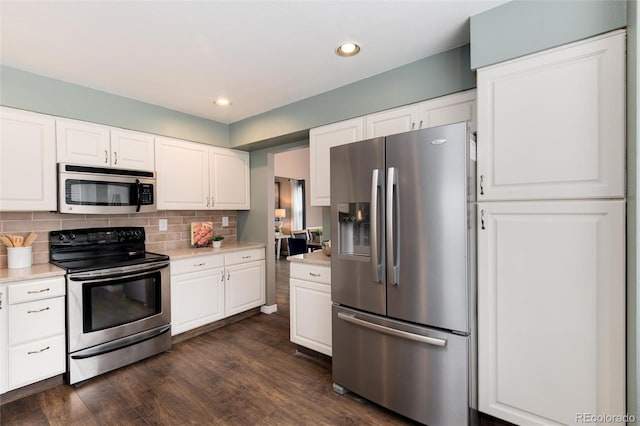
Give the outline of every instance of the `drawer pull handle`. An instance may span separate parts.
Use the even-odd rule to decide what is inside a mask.
[[[242,259],[249,259],[253,256],[248,255],[250,256],[242,256]]]
[[[309,275],[315,277],[320,277],[321,275],[321,274],[309,272]]]
[[[46,288],[44,289],[29,291],[28,290],[27,294],[36,294],[44,292],[50,291],[50,288]]]
[[[200,263],[198,264],[194,264],[194,267],[198,267],[203,266],[206,264],[204,263]]]
[[[43,308],[38,310],[28,310],[27,313],[29,314],[33,313],[37,313],[49,310],[50,308],[48,307]]]
[[[33,354],[37,354],[45,351],[50,349],[50,346],[48,346],[44,348],[36,351],[28,351],[27,354],[29,355]]]

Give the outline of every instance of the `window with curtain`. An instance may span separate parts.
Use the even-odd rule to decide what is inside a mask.
[[[304,180],[290,179],[291,189],[291,217],[292,215],[291,222],[292,230],[306,229],[305,210],[305,185]]]

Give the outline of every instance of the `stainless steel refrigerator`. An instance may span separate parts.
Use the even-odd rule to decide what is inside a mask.
[[[476,423],[476,360],[475,143],[464,122],[393,135],[331,148],[331,256],[333,374],[334,388],[337,392],[350,391],[412,419],[432,426]]]

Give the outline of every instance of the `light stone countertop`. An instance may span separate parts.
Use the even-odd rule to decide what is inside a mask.
[[[12,269],[4,268],[0,268],[0,283],[11,283],[34,279],[39,279],[66,275],[66,270],[48,263],[42,263],[40,264],[34,264],[30,267],[26,268]]]
[[[30,267],[16,269],[0,268],[0,284],[7,283],[12,283],[34,279],[39,279],[66,275],[66,270],[53,265],[49,263],[43,263],[39,264],[34,264]],[[222,254],[237,251],[258,248],[266,248],[265,244],[255,243],[223,243],[222,247],[215,249],[210,247],[200,248],[188,248],[172,250],[167,250],[164,254],[169,255],[171,259],[176,259],[184,257],[191,257],[212,254]]]
[[[171,259],[175,259],[215,254],[222,254],[237,251],[260,248],[266,248],[265,244],[259,243],[223,243],[221,248],[204,247],[200,248],[190,248],[167,250],[161,253],[168,255]]]
[[[331,266],[331,257],[324,254],[320,249],[311,253],[302,254],[290,256],[287,257],[287,260],[293,262],[298,262],[314,264],[326,266]]]

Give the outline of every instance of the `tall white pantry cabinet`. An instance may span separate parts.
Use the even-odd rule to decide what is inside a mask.
[[[518,424],[585,424],[585,416],[609,415],[613,423],[622,423],[625,412],[625,141],[625,31],[614,32],[477,70],[478,90],[478,333],[479,411]]]

